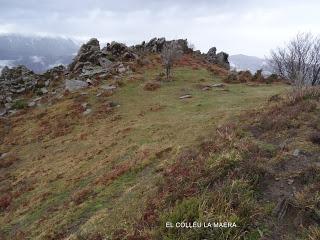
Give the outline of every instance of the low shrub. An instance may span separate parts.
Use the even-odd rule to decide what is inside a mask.
[[[26,101],[21,99],[22,100],[18,100],[13,103],[12,108],[15,109],[23,109],[27,108],[28,104],[27,105]]]

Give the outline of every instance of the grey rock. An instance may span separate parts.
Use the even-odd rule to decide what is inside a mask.
[[[7,155],[8,156],[9,153],[1,153],[0,155],[0,159],[4,159]]]
[[[216,64],[220,66],[229,70],[230,68],[230,64],[228,59],[229,55],[227,53],[223,52],[216,53],[216,49],[217,48],[213,47],[211,48],[210,48],[206,55],[206,59],[211,63]]]
[[[28,103],[28,107],[35,107],[36,106],[36,102],[34,101],[32,101]]]
[[[83,70],[87,68],[99,66],[103,68],[105,68],[110,65],[111,65],[111,61],[107,59],[107,55],[100,51],[100,45],[98,40],[94,38],[90,39],[87,43],[82,45],[73,61],[69,66],[69,70],[76,74],[77,74],[85,72]]]
[[[84,88],[87,88],[88,87],[88,83],[84,82],[85,81],[75,80],[66,80],[65,87],[65,89],[71,92],[74,92]]]
[[[39,80],[39,75],[35,74],[35,73],[24,66],[20,65],[12,68],[5,67],[1,73],[0,78],[0,96],[1,94],[0,103],[5,103],[5,102],[9,103],[13,101],[13,99],[20,95],[25,93],[25,92],[33,90],[37,84]]]
[[[89,103],[82,103],[81,105],[85,110],[87,108],[88,104]]]
[[[219,84],[213,84],[212,87],[224,87],[225,85],[221,83],[217,83]]]
[[[206,91],[211,90],[211,86],[206,86],[202,88],[202,91]]]
[[[143,42],[140,44],[133,47],[137,52],[147,52],[160,53],[163,49],[165,45],[165,44],[169,44],[174,41],[174,43],[175,41],[183,53],[191,53],[192,51],[193,50],[188,47],[188,41],[185,39],[181,39],[169,41],[162,37],[163,38],[153,38],[147,43]]]
[[[101,84],[100,89],[107,90],[115,90],[117,87],[113,85],[102,85]]]
[[[123,66],[121,66],[116,70],[120,73],[122,73],[126,72],[127,69]]]
[[[41,88],[40,90],[42,94],[47,94],[48,92],[49,91],[45,88]]]
[[[180,96],[179,99],[181,99],[192,98],[192,95],[188,94],[186,95]]]
[[[83,115],[89,115],[92,111],[92,110],[88,108],[89,109],[86,109],[83,113]]]
[[[128,61],[133,60],[138,58],[138,55],[130,48],[125,45],[125,44],[113,41],[113,42],[107,44],[107,46],[100,51],[107,56],[108,56],[115,60],[119,60]]]
[[[4,105],[7,110],[11,109],[12,107],[12,103],[5,103]]]
[[[13,101],[11,97],[9,96],[7,96],[5,100],[6,100],[7,103],[11,103]]]
[[[292,154],[293,156],[298,157],[301,153],[302,152],[298,149],[295,149]]]
[[[0,108],[0,117],[4,116],[7,112],[7,109],[5,108]]]

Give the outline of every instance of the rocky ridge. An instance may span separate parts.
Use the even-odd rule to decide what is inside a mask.
[[[86,88],[101,79],[108,79],[120,75],[130,73],[130,63],[137,61],[148,54],[156,54],[160,53],[165,45],[175,41],[184,54],[196,53],[190,48],[186,39],[181,39],[168,41],[164,38],[154,38],[147,42],[143,42],[137,45],[129,47],[122,43],[114,41],[101,48],[99,41],[94,37],[86,43],[82,45],[73,60],[67,67],[63,66],[55,67],[42,74],[37,74],[22,65],[11,68],[5,67],[0,74],[0,115],[4,115],[12,110],[14,103],[22,96],[28,93],[32,93],[38,98],[49,93],[54,95],[59,93],[60,95],[65,91],[76,91],[82,88]],[[229,70],[228,54],[221,52],[216,55],[216,48],[212,47],[207,54],[203,54],[204,58],[210,63],[219,65]],[[35,104],[29,104],[31,107]]]

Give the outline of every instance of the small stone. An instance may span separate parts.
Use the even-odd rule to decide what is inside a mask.
[[[117,88],[116,86],[112,85],[102,85],[101,84],[100,89],[107,90],[113,90]]]
[[[7,112],[6,108],[1,108],[0,111],[0,116],[4,116]]]
[[[7,98],[6,96],[6,101],[7,103],[11,103],[12,101],[12,99],[9,95]]]
[[[41,88],[40,90],[42,94],[47,94],[48,92],[49,91],[45,88]]]
[[[32,101],[28,103],[28,107],[34,107],[36,104],[36,102],[34,101]]]
[[[292,154],[293,156],[298,157],[300,155],[301,151],[299,149],[295,149]]]
[[[89,84],[87,85],[92,85],[92,83],[91,79],[87,79],[86,82]]]
[[[122,67],[118,68],[118,71],[120,74],[125,72],[126,70],[126,68],[125,67]]]
[[[212,87],[224,87],[224,84],[220,83],[216,84],[213,84]]]
[[[81,105],[85,110],[87,108],[88,104],[89,103],[82,103]]]
[[[294,181],[293,179],[289,179],[288,182],[289,185],[291,185],[295,182]]]
[[[186,95],[180,96],[179,99],[181,99],[192,98],[192,95],[188,94]]]
[[[287,141],[285,141],[281,143],[280,144],[279,146],[280,150],[284,151],[288,150],[288,145]]]
[[[6,109],[11,109],[12,107],[12,103],[6,103],[4,104]]]
[[[1,153],[0,155],[0,159],[1,159],[5,158],[8,154],[9,153]]]
[[[90,109],[85,109],[87,110],[83,112],[83,115],[87,115],[91,113],[93,111]]]
[[[206,86],[202,88],[202,91],[207,91],[212,89],[210,88],[212,87]]]

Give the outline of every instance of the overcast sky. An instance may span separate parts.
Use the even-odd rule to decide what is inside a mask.
[[[16,33],[61,36],[71,37],[83,40],[96,36],[101,42],[108,42],[114,40],[132,44],[147,40],[155,36],[160,37],[164,36],[168,39],[187,38],[196,48],[206,52],[210,47],[215,46],[219,49],[234,55],[240,53],[263,57],[269,53],[270,49],[283,44],[299,32],[310,32],[320,34],[320,1],[312,0],[299,1],[295,0],[270,0],[266,1],[250,0],[192,0],[114,0],[0,0],[0,33]]]

